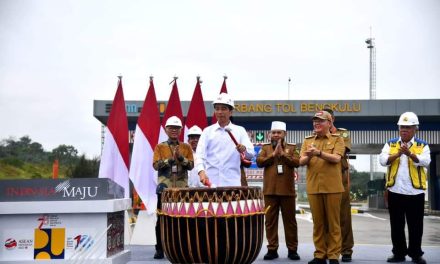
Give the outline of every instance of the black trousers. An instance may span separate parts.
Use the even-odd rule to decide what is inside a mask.
[[[160,228],[160,223],[159,218],[157,215],[156,227],[155,225],[156,241],[156,247],[155,245],[156,250],[163,250],[162,247],[162,242]],[[161,209],[161,194],[158,194],[157,207],[157,209]]]
[[[421,256],[425,253],[421,249],[422,238],[423,234],[424,201],[425,197],[424,193],[417,195],[406,195],[395,193],[389,191],[388,200],[391,229],[391,236],[393,247],[392,251],[395,256],[399,257],[403,257],[407,255],[412,258],[416,258]],[[407,223],[408,229],[409,242],[407,247],[405,232],[405,223]]]

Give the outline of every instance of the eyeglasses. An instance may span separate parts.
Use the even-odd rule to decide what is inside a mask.
[[[323,123],[329,120],[318,119],[314,119],[313,122],[313,123],[317,123],[318,124]]]
[[[167,129],[171,130],[176,131],[181,129],[181,127],[177,127],[170,126],[166,127]]]

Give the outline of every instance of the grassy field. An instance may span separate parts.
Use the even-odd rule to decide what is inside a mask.
[[[0,160],[0,180],[15,179],[31,179],[48,178],[52,178],[52,164],[36,164],[20,162],[21,163],[14,163],[3,160]],[[59,170],[59,178],[65,178],[67,168],[60,167]]]

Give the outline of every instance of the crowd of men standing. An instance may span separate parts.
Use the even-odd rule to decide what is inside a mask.
[[[307,166],[306,189],[313,220],[314,258],[307,263],[312,264],[338,263],[341,255],[341,262],[351,262],[354,243],[351,219],[348,154],[351,149],[349,130],[338,128],[334,125],[335,118],[332,109],[324,109],[315,113],[312,118],[313,132],[303,140],[300,151],[295,144],[285,141],[287,130],[286,123],[279,121],[272,122],[270,131],[271,142],[263,146],[256,160],[258,166],[264,168],[263,181],[263,192],[265,205],[268,209],[265,222],[267,243],[267,252],[264,256],[265,261],[278,258],[278,225],[280,210],[282,217],[289,260],[299,260],[298,247],[298,231],[295,213],[296,209],[294,169],[299,166]],[[173,187],[198,187],[205,186],[218,187],[247,185],[243,173],[243,164],[255,156],[254,148],[245,129],[231,122],[234,104],[228,93],[222,93],[212,102],[217,122],[202,130],[198,127],[191,127],[188,136],[188,144],[177,141],[182,128],[182,121],[174,116],[167,120],[165,129],[169,139],[157,145],[154,154],[153,166],[158,172],[158,182],[157,195],[160,196],[164,188]],[[423,205],[426,186],[426,169],[430,162],[429,145],[415,136],[419,124],[417,116],[410,111],[401,115],[398,122],[400,137],[387,141],[380,156],[380,163],[388,168],[386,185],[388,190],[393,255],[386,260],[390,262],[403,262],[407,254],[414,263],[426,263],[422,256],[421,241],[423,230]],[[158,221],[156,228],[156,246],[155,259],[164,258]],[[406,221],[409,229],[409,246],[407,246],[404,229]],[[157,207],[160,211],[161,206],[159,197]],[[408,206],[398,206],[403,203]]]

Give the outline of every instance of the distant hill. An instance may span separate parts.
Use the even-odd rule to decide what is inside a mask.
[[[0,180],[5,179],[24,179],[47,178],[52,178],[54,161],[58,160],[59,165],[58,172],[58,178],[87,177],[97,177],[99,168],[99,159],[95,158],[91,160],[86,159],[85,155],[78,156],[78,151],[72,146],[62,144],[50,151],[45,151],[40,143],[34,142],[28,136],[24,136],[17,140],[13,138],[4,139],[0,141]]]
[[[42,164],[38,164],[23,162],[18,165],[16,162],[11,164],[10,160],[1,159],[0,162],[0,180],[7,179],[25,179],[48,178],[52,178],[52,164],[48,162]],[[59,178],[66,178],[66,172],[67,168],[63,169],[64,168],[59,168]]]

